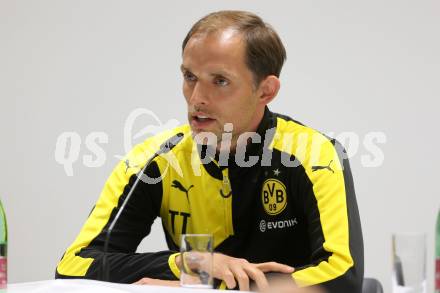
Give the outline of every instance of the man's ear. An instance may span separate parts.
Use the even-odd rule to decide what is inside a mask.
[[[260,93],[259,98],[261,103],[265,105],[266,105],[272,101],[276,96],[277,95],[280,88],[280,81],[277,77],[273,75],[270,75],[260,82],[259,91]]]

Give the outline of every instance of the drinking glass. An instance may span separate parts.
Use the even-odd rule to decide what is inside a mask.
[[[213,266],[213,236],[210,234],[183,234],[181,240],[181,246],[180,250],[181,254],[180,281],[181,286],[185,287],[200,288],[213,288],[213,278],[212,274]]]
[[[422,233],[416,234],[392,234],[392,241],[393,267],[392,281],[393,293],[427,293],[426,284],[426,235]]]

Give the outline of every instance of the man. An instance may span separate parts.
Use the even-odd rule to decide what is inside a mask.
[[[284,46],[275,31],[253,13],[236,11],[221,11],[205,16],[193,26],[183,42],[182,55],[183,93],[187,102],[189,124],[148,139],[133,149],[111,174],[98,201],[77,238],[67,250],[57,267],[56,277],[61,278],[99,278],[106,231],[136,179],[136,175],[163,142],[177,133],[184,133],[184,138],[167,155],[155,158],[143,175],[156,183],[143,182],[137,186],[113,230],[107,255],[111,281],[129,283],[170,284],[169,280],[178,280],[180,270],[179,240],[183,233],[211,233],[214,237],[214,277],[230,288],[249,289],[249,280],[253,280],[263,290],[269,285],[264,273],[275,272],[285,276],[298,286],[319,285],[330,292],[360,292],[363,278],[363,243],[359,217],[349,165],[339,144],[288,117],[270,112],[266,105],[276,97],[280,86],[279,75],[286,56]],[[151,225],[156,217],[161,218],[169,250],[153,253],[134,253],[142,239],[149,234]]]

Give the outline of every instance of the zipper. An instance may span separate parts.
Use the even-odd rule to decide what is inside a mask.
[[[224,175],[223,176],[223,186],[222,190],[224,195],[225,195],[226,199],[228,197],[230,197],[231,189],[230,180],[229,182],[229,177]]]
[[[232,190],[228,174],[228,169],[226,168],[222,170],[222,177],[223,175],[222,183],[222,187],[221,194],[223,198],[224,214],[226,227],[225,228],[227,235],[232,235],[234,234],[233,230],[232,215]]]

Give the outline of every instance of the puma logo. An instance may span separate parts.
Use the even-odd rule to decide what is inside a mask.
[[[189,203],[189,194],[188,194],[190,189],[194,187],[194,185],[192,185],[187,189],[178,181],[177,180],[173,180],[171,187],[176,188],[185,193],[188,201]]]
[[[312,172],[314,172],[319,170],[326,169],[332,172],[333,174],[334,172],[334,171],[330,166],[333,161],[332,159],[327,166],[312,166]]]
[[[125,168],[125,174],[127,174],[127,173],[130,168],[135,168],[139,166],[137,165],[130,165],[130,162],[127,158],[125,161],[126,170]]]

